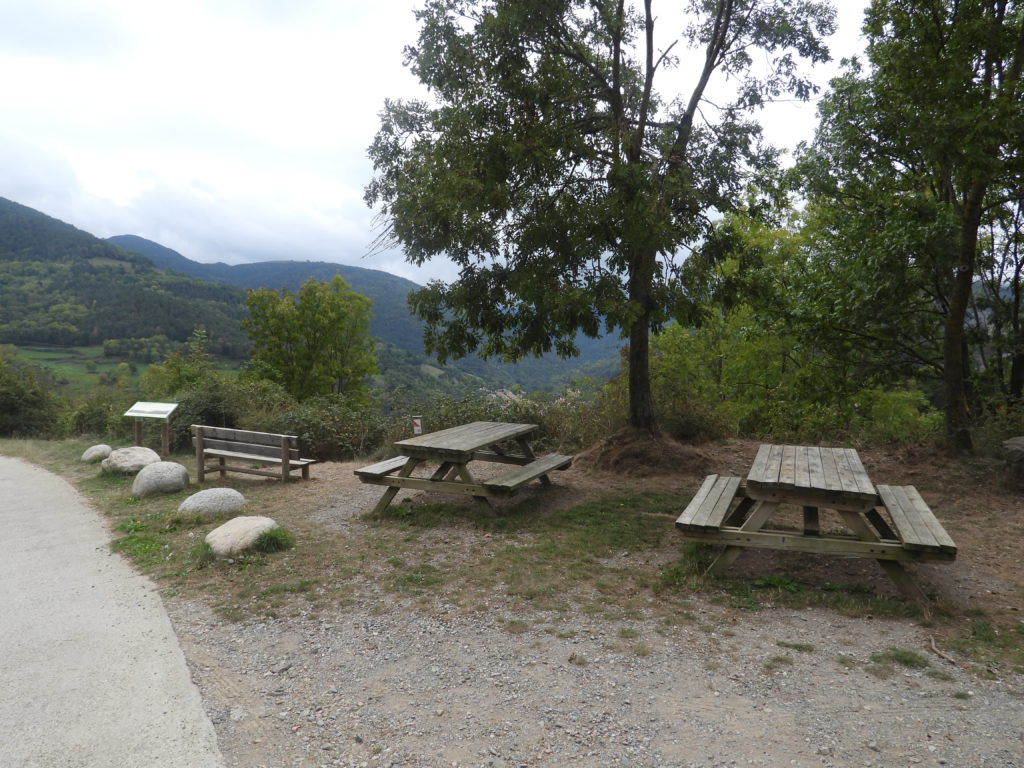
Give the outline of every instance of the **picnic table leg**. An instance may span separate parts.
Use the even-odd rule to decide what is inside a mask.
[[[876,559],[879,565],[895,584],[901,593],[910,600],[921,605],[926,615],[928,614],[927,603],[927,597],[920,586],[902,564],[896,561],[884,559]],[[839,511],[845,523],[858,538],[865,541],[879,541],[879,536],[859,513],[850,511]],[[884,529],[889,530],[887,524],[878,515],[877,510],[871,510],[878,519],[876,527],[880,524]]]
[[[803,506],[803,534],[809,536],[820,536],[819,508],[812,506]]]
[[[374,515],[382,513],[390,504],[400,489],[398,486],[389,486],[377,504],[371,512]],[[420,460],[410,457],[398,473],[398,477],[408,477],[420,462]]]
[[[528,441],[525,437],[520,437],[516,439],[524,455],[529,461],[533,461],[536,457]],[[549,486],[551,485],[551,481],[547,474],[544,474],[538,477],[542,485]]]
[[[776,502],[758,501],[744,523],[740,526],[740,530],[751,532],[760,530],[771,514],[778,506]],[[744,547],[727,544],[725,548],[711,564],[705,573],[712,575],[721,575],[737,558],[743,552]]]
[[[455,471],[464,483],[475,486],[479,485],[465,464],[458,464],[453,467],[453,471]],[[486,495],[478,495],[474,494],[472,498],[489,514],[494,515],[494,509]]]

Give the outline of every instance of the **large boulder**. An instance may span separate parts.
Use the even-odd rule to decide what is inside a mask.
[[[154,450],[140,446],[134,446],[113,450],[110,455],[100,463],[102,470],[106,472],[129,474],[134,474],[140,471],[143,467],[161,461],[160,457]]]
[[[185,514],[198,514],[207,517],[214,517],[232,514],[238,511],[246,502],[245,497],[237,490],[230,488],[210,488],[198,492],[188,497],[179,505],[178,512]]]
[[[108,458],[112,451],[111,446],[104,444],[90,446],[81,456],[81,461],[88,463],[96,463]]]
[[[188,487],[189,483],[189,477],[187,469],[183,465],[173,462],[159,461],[145,466],[139,471],[132,484],[132,494],[140,498],[161,493],[176,493]]]
[[[217,557],[227,557],[241,553],[253,547],[260,536],[264,533],[280,527],[273,519],[259,516],[241,516],[232,519],[210,532],[205,539]]]
[[[1019,489],[1024,490],[1024,436],[1018,436],[1004,441],[1003,444],[1008,472],[1010,481]]]

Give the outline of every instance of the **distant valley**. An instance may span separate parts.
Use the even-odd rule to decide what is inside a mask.
[[[234,265],[199,263],[159,244],[131,234],[103,240],[35,210],[0,197],[0,344],[98,345],[109,339],[141,338],[162,335],[179,342],[187,340],[196,326],[206,329],[213,343],[213,351],[225,357],[244,358],[247,341],[238,324],[244,316],[244,291],[260,287],[295,290],[310,277],[325,282],[338,273],[359,293],[373,300],[374,310],[371,332],[379,341],[384,379],[399,377],[408,385],[418,377],[463,386],[474,383],[491,387],[520,386],[528,390],[555,390],[581,371],[598,379],[614,375],[618,366],[618,338],[580,339],[581,357],[565,361],[553,356],[507,364],[470,357],[441,368],[423,353],[421,322],[410,313],[405,298],[418,284],[382,271],[326,262],[272,261]]]

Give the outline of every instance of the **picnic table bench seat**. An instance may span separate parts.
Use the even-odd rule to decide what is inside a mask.
[[[878,485],[877,488],[880,499],[892,521],[895,533],[905,549],[920,553],[918,559],[955,560],[957,549],[955,544],[914,486],[900,486]]]
[[[537,478],[541,478],[550,471],[567,469],[572,461],[572,456],[557,454],[550,454],[536,459],[526,464],[520,465],[496,477],[481,482],[482,486],[493,493],[504,494],[511,494],[519,488]]]
[[[297,436],[199,425],[191,425],[196,453],[197,469],[197,481],[202,482],[207,472],[217,471],[224,478],[226,471],[272,477],[286,481],[290,479],[292,471],[299,470],[303,479],[309,479],[309,467],[318,460],[300,457]]]
[[[701,487],[676,521],[676,526],[683,530],[716,530],[723,526],[741,482],[741,478],[711,475],[706,477]]]
[[[361,479],[366,478],[380,478],[402,468],[408,462],[408,457],[404,456],[398,456],[381,461],[371,465],[354,470],[354,474]]]

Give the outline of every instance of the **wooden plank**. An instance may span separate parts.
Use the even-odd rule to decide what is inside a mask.
[[[204,434],[204,449],[215,449],[231,451],[236,451],[279,459],[282,455],[281,443],[273,446],[263,444],[210,438]],[[288,454],[291,459],[301,459],[298,449],[287,449]]]
[[[780,485],[793,486],[797,485],[796,476],[796,461],[797,448],[794,446],[783,446],[778,481]]]
[[[952,560],[948,554],[937,551],[927,551],[909,550],[895,542],[864,541],[851,537],[827,536],[812,537],[794,533],[761,530],[747,531],[731,528],[723,528],[716,530],[685,529],[680,534],[684,539],[723,544],[736,549],[747,547],[846,556],[866,557],[879,560],[912,561],[918,562]]]
[[[716,473],[705,477],[701,486],[691,499],[691,501],[677,519],[676,524],[677,527],[684,528],[692,524],[693,518],[699,511],[713,489],[719,477]]]
[[[777,475],[771,478],[768,473],[768,466],[771,450],[771,446],[767,444],[761,444],[759,449],[747,478],[748,482],[755,483],[761,483],[772,482],[777,479]]]
[[[956,546],[945,530],[913,486],[878,486],[878,492],[892,520],[898,536],[906,548],[917,550],[937,550],[955,557]]]
[[[716,529],[720,527],[724,521],[736,494],[740,481],[739,477],[719,477],[713,489],[693,519],[692,526],[697,528]]]
[[[280,457],[269,456],[238,451],[230,451],[206,447],[203,455],[208,456],[228,458],[236,458],[241,460],[261,463],[266,464],[281,464]],[[317,460],[311,459],[290,459],[288,462],[290,466],[298,468],[312,464],[317,463]]]
[[[835,458],[842,493],[856,493],[858,489],[857,482],[852,468],[849,462],[849,458],[845,449],[837,448],[833,448],[832,452]]]
[[[809,455],[813,449],[804,446],[800,446],[795,448],[795,469],[794,484],[799,487],[811,487],[809,463]]]
[[[842,486],[838,469],[834,453],[831,449],[825,448],[821,448],[819,454],[821,459],[824,478],[824,489],[831,491],[841,491]]]
[[[534,460],[530,463],[514,469],[501,475],[482,482],[481,485],[489,491],[494,492],[512,492],[534,479],[541,478],[550,471],[568,468],[572,461],[572,456],[557,454],[550,454]]]
[[[937,545],[947,551],[956,552],[957,547],[940,522],[928,506],[914,486],[903,486],[904,490],[910,503],[913,505],[915,512],[928,528]]]
[[[846,449],[847,458],[855,479],[858,493],[874,495],[876,493],[874,485],[865,469],[857,451],[854,449]]]
[[[402,456],[398,456],[358,469],[354,470],[354,474],[361,478],[386,475],[398,470],[408,461],[408,457]]]
[[[215,439],[239,442],[246,442],[279,447],[283,440],[288,442],[291,447],[298,447],[298,438],[293,435],[288,435],[241,430],[229,428],[214,427],[203,425],[192,425],[192,432],[196,432],[197,428],[202,427],[204,435],[207,439]]]
[[[807,454],[808,480],[808,486],[820,488],[825,487],[825,475],[820,448],[816,447],[807,447]]]

